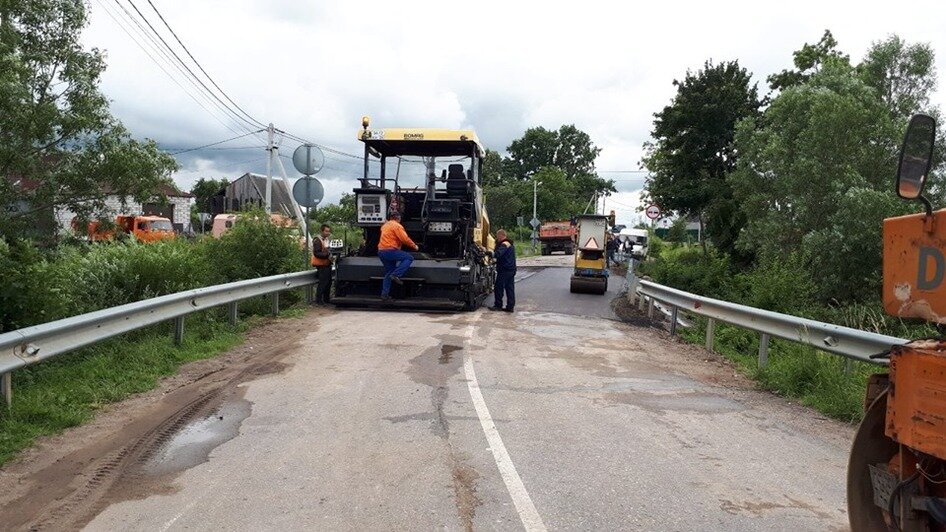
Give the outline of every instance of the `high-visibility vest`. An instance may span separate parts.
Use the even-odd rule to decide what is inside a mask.
[[[316,257],[313,253],[311,264],[314,267],[328,266],[331,265],[330,258],[322,258]],[[319,241],[321,242],[323,252],[329,250],[328,242],[325,238],[319,237]]]

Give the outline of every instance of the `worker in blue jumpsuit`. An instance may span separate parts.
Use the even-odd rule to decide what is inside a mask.
[[[490,310],[513,312],[515,305],[515,290],[514,281],[516,273],[516,254],[513,242],[509,240],[504,230],[499,230],[496,234],[497,241],[494,256],[496,263],[495,302]],[[506,303],[503,307],[503,297],[505,293]]]

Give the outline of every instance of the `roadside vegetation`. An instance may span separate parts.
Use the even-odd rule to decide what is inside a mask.
[[[640,273],[664,284],[706,296],[894,336],[915,338],[938,335],[936,329],[924,323],[907,322],[885,315],[881,306],[882,219],[921,210],[919,205],[896,198],[893,185],[898,151],[909,117],[917,111],[940,116],[930,97],[936,85],[934,52],[927,43],[909,43],[894,34],[874,43],[858,64],[842,51],[828,30],[816,44],[805,44],[793,54],[794,67],[769,76],[766,94],[761,94],[750,73],[734,61],[711,63],[673,83],[678,91],[672,102],[654,115],[652,140],[645,145],[644,166],[650,173],[644,189],[648,200],[674,216],[699,222],[705,239],[694,246],[651,239],[650,260],[640,266]],[[769,367],[757,368],[758,336],[751,332],[721,325],[716,332],[716,348],[769,390],[797,399],[834,417],[851,421],[860,420],[865,379],[876,367],[855,363],[846,375],[843,359],[777,339],[770,344]],[[943,142],[939,142],[929,192],[934,205],[943,205]],[[703,323],[682,335],[702,344]]]
[[[40,251],[30,242],[21,240],[8,243],[0,240],[0,332],[198,287],[301,270],[302,256],[290,229],[274,225],[261,212],[244,216],[221,239],[174,240],[142,245],[133,241],[90,245],[63,245],[54,250]],[[240,304],[242,320],[236,328],[228,325],[224,309],[212,309],[188,316],[183,345],[175,346],[170,323],[154,326],[93,345],[14,373],[14,401],[11,409],[0,408],[0,465],[40,436],[54,434],[89,420],[100,407],[154,387],[162,377],[174,374],[182,364],[219,355],[242,341],[244,331],[261,315],[269,312],[269,299],[259,298]],[[285,315],[299,314],[291,306],[303,302],[302,291],[287,291],[280,295]]]

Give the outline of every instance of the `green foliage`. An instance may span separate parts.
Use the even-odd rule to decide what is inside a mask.
[[[8,242],[0,239],[0,333],[55,319],[66,314],[66,298],[62,292],[69,288],[58,279],[53,277],[53,267],[34,246],[31,242],[19,240]]]
[[[517,216],[522,213],[525,206],[519,194],[514,185],[487,186],[484,191],[484,199],[487,211],[489,215],[492,227],[497,228],[507,228],[515,226]]]
[[[68,315],[75,315],[204,286],[210,283],[212,276],[209,266],[195,245],[184,240],[178,239],[142,244],[131,241],[125,244],[92,246],[88,251],[66,250],[57,257],[50,267],[53,277],[64,284],[64,302]]]
[[[683,243],[687,242],[687,220],[681,217],[674,220],[666,236],[666,240],[675,243]]]
[[[354,223],[356,218],[356,202],[354,194],[350,193],[344,193],[337,204],[329,204],[322,206],[315,210],[311,211],[310,218],[319,224],[326,223]],[[312,230],[313,233],[317,230]]]
[[[483,168],[481,178],[484,188],[500,186],[509,179],[505,174],[503,158],[496,150],[487,149],[483,161]]]
[[[53,206],[71,210],[87,218],[103,210],[106,194],[111,193],[141,201],[151,199],[160,184],[168,182],[170,173],[177,166],[173,158],[159,151],[153,142],[133,140],[125,129],[109,112],[107,99],[97,88],[105,64],[102,52],[96,49],[84,50],[79,36],[87,21],[84,3],[67,0],[24,1],[11,0],[0,4],[0,115],[0,196],[0,232],[8,236],[30,234],[38,226],[51,226]]]
[[[882,223],[885,218],[906,214],[916,210],[916,206],[902,200],[889,191],[866,188],[851,188],[838,198],[834,211],[829,215],[825,226],[804,237],[802,249],[807,256],[808,263],[807,268],[819,289],[818,294],[821,301],[880,301],[882,280]]]
[[[30,445],[37,437],[54,434],[89,420],[97,409],[104,405],[153,388],[161,377],[171,375],[184,363],[209,358],[223,352],[242,341],[241,329],[233,330],[206,313],[188,316],[188,328],[182,346],[174,345],[168,325],[157,326],[91,346],[62,357],[17,371],[14,376],[16,393],[11,410],[0,413],[0,465],[10,459],[20,450]]]
[[[785,258],[779,257],[764,257],[750,270],[737,275],[734,283],[738,286],[733,301],[750,306],[782,313],[801,315],[809,311],[815,304],[816,285],[804,267],[800,254],[795,253]]]
[[[228,178],[212,179],[199,178],[189,192],[195,196],[195,202],[194,207],[197,212],[210,212],[210,200],[222,189],[228,186],[229,182]]]
[[[705,254],[699,247],[682,247],[674,249],[659,249],[658,254],[659,258],[655,258],[654,251],[655,238],[649,239],[649,260],[640,265],[640,273],[651,277],[655,282],[697,294],[719,299],[728,299],[732,297],[734,279],[728,257],[712,250]]]
[[[876,90],[881,99],[894,116],[906,120],[914,113],[924,110],[928,105],[930,96],[936,88],[935,55],[929,44],[923,43],[909,44],[898,36],[893,35],[882,41],[875,42],[858,68],[861,79]]]
[[[294,228],[286,227],[271,223],[270,217],[261,211],[250,211],[242,214],[232,228],[219,239],[209,240],[206,244],[207,260],[215,274],[215,282],[228,282],[274,275],[299,270],[302,266],[302,255]]]
[[[677,91],[672,103],[654,115],[653,141],[645,145],[644,165],[650,173],[645,186],[648,197],[663,209],[687,217],[699,217],[706,222],[706,232],[720,249],[730,251],[745,218],[734,205],[732,192],[725,177],[735,166],[737,160],[734,139],[736,124],[742,119],[756,116],[760,105],[756,87],[751,81],[751,74],[734,61],[715,65],[709,61],[696,74],[688,71],[683,81],[674,81]]]
[[[845,63],[849,63],[849,56],[837,50],[837,41],[829,30],[825,31],[818,43],[812,44],[805,43],[800,50],[793,52],[793,60],[796,70],[784,70],[777,74],[769,75],[768,81],[772,90],[782,90],[808,82],[813,75],[817,73],[824,64],[834,61],[839,61]]]

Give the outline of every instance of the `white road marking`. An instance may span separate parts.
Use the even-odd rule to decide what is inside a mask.
[[[467,347],[464,359],[464,368],[470,395],[501,476],[513,501],[525,530],[531,532],[543,532],[547,530],[532,501],[507,451],[497,428],[492,419],[479,386],[474,369],[472,359],[469,354],[471,350]],[[471,343],[474,326],[470,326],[467,344]]]

